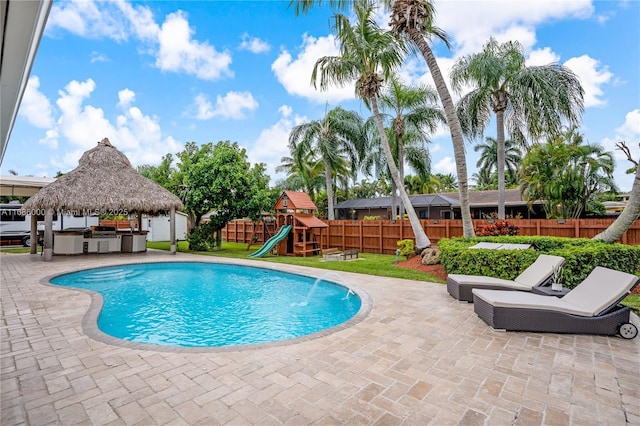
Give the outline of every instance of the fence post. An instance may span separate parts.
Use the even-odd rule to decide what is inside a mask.
[[[345,250],[346,244],[345,226],[345,221],[342,221],[342,250]]]
[[[580,227],[579,225],[580,219],[573,219],[575,220],[574,225],[575,238],[579,238],[580,236]]]
[[[445,220],[445,234],[446,238],[450,238],[450,222],[449,220]]]
[[[539,236],[541,235],[541,230],[540,219],[537,219],[536,222],[536,235]]]
[[[378,223],[379,247],[379,253],[382,254],[383,254],[384,245],[382,227],[382,221],[379,221]]]
[[[359,221],[359,251],[362,252],[363,250],[363,221]]]

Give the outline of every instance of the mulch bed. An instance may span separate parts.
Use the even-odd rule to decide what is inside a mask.
[[[396,266],[398,267],[416,270],[416,271],[429,273],[436,276],[444,281],[446,281],[447,274],[444,268],[441,264],[433,265],[421,265],[421,256],[414,256],[407,260],[399,262]]]

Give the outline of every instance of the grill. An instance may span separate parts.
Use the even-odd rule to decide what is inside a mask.
[[[92,238],[116,238],[116,231],[115,227],[101,226],[92,226],[91,228],[92,234]]]

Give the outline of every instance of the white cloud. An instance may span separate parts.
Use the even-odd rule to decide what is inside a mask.
[[[601,86],[606,84],[612,82],[613,75],[606,66],[601,66],[600,62],[586,55],[575,58],[571,58],[563,64],[573,71],[579,77],[584,90],[584,101],[585,107],[604,106],[607,104],[607,100],[602,99],[603,93]]]
[[[196,118],[200,120],[206,120],[218,116],[225,118],[238,119],[244,119],[246,111],[252,111],[258,108],[259,105],[250,92],[238,92],[230,91],[224,97],[217,96],[215,108],[207,99],[205,95],[201,94],[197,95],[194,100],[197,108]]]
[[[119,98],[118,106],[121,107],[125,107],[132,103],[135,99],[135,92],[134,92],[129,89],[124,89],[118,92],[118,100]]]
[[[325,56],[333,56],[339,53],[333,36],[321,37],[317,38],[304,34],[302,48],[295,60],[288,51],[283,50],[272,64],[271,68],[278,80],[289,94],[299,96],[322,103],[328,101],[334,103],[355,98],[353,84],[342,87],[332,87],[325,91],[320,91],[319,86],[317,90],[312,86],[311,77],[313,68],[317,60]]]
[[[56,103],[61,111],[56,123],[39,142],[54,147],[64,147],[64,151],[51,159],[51,164],[58,169],[66,171],[77,166],[77,162],[84,151],[94,147],[96,143],[106,137],[127,156],[134,167],[140,164],[158,164],[163,156],[169,152],[174,153],[182,150],[182,144],[170,136],[163,136],[158,117],[144,114],[139,108],[132,104],[135,100],[135,93],[127,88],[118,92],[118,105],[122,110],[113,123],[106,117],[103,110],[87,103],[96,88],[95,82],[90,79],[83,82],[70,81],[60,93]]]
[[[253,144],[252,148],[247,149],[248,158],[251,163],[261,162],[266,164],[267,168],[267,172],[271,177],[272,184],[279,179],[286,177],[283,173],[276,174],[275,168],[281,164],[281,158],[290,155],[288,147],[289,134],[293,127],[305,121],[307,117],[302,117],[297,115],[291,116],[292,112],[290,106],[284,105],[277,110],[283,115],[276,123],[269,127],[262,130],[257,139]]]
[[[452,157],[446,156],[436,163],[433,167],[434,172],[439,173],[447,174],[451,173],[456,174],[456,166],[455,162]]]
[[[560,60],[560,56],[555,53],[548,47],[544,47],[544,48],[533,50],[529,55],[526,61],[526,66],[541,66],[548,65],[554,63],[558,63]]]
[[[93,51],[92,53],[91,51],[90,63],[103,62],[108,62],[109,60],[107,56],[99,52],[95,51]]]
[[[621,126],[616,129],[617,134],[623,139],[630,141],[636,141],[640,140],[640,109],[636,109],[626,114],[625,118],[625,122]]]
[[[492,35],[504,42],[503,37],[512,37],[519,40],[526,49],[532,47],[535,40],[534,26],[553,20],[564,19],[585,19],[593,15],[595,9],[592,3],[588,1],[532,1],[528,2],[512,1],[487,1],[483,2],[467,1],[452,1],[436,0],[435,5],[437,12],[436,23],[440,28],[444,28],[454,42],[455,48],[459,55],[471,54],[480,50],[482,46]]]
[[[40,83],[39,77],[33,75],[28,81],[23,96],[19,112],[20,115],[25,117],[31,124],[39,128],[47,128],[53,126],[53,108],[47,97],[43,93],[39,91]]]
[[[272,48],[267,42],[255,37],[251,37],[248,33],[244,33],[241,37],[242,40],[239,46],[239,50],[247,50],[255,54],[267,52]]]
[[[99,8],[95,1],[87,0],[82,1],[55,2],[52,7],[47,22],[46,30],[48,34],[54,34],[59,28],[70,32],[76,35],[88,38],[95,39],[109,38],[118,41],[123,41],[128,39],[128,32],[124,21],[114,14],[108,3],[101,3]]]
[[[229,67],[232,61],[229,51],[219,52],[212,46],[206,42],[199,42],[192,39],[193,31],[189,26],[186,16],[183,12],[177,12],[168,15],[162,26],[158,37],[159,45],[159,51],[156,60],[156,66],[163,71],[182,72],[194,75],[203,80],[216,80],[233,74]]]

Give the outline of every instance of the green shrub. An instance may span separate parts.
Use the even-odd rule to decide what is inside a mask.
[[[189,250],[196,251],[210,251],[212,245],[215,246],[215,241],[214,230],[212,224],[208,222],[204,223],[201,223],[188,235],[187,240],[189,244]]]
[[[397,245],[400,249],[400,255],[405,256],[407,259],[411,257],[415,254],[414,249],[414,241],[411,239],[404,239],[406,240],[401,240],[397,242]]]
[[[609,244],[600,240],[531,236],[515,236],[509,237],[501,236],[499,237],[485,237],[442,239],[437,243],[440,250],[440,259],[447,273],[494,276],[505,279],[513,279],[531,264],[542,253],[565,257],[565,264],[562,271],[562,282],[567,287],[572,288],[579,284],[597,265],[634,274],[638,272],[640,267],[640,247],[620,244]],[[531,244],[533,249],[519,250],[468,249],[469,247],[483,241],[501,243]]]
[[[377,215],[379,216],[365,216],[364,215],[363,220],[380,220],[381,216]]]

